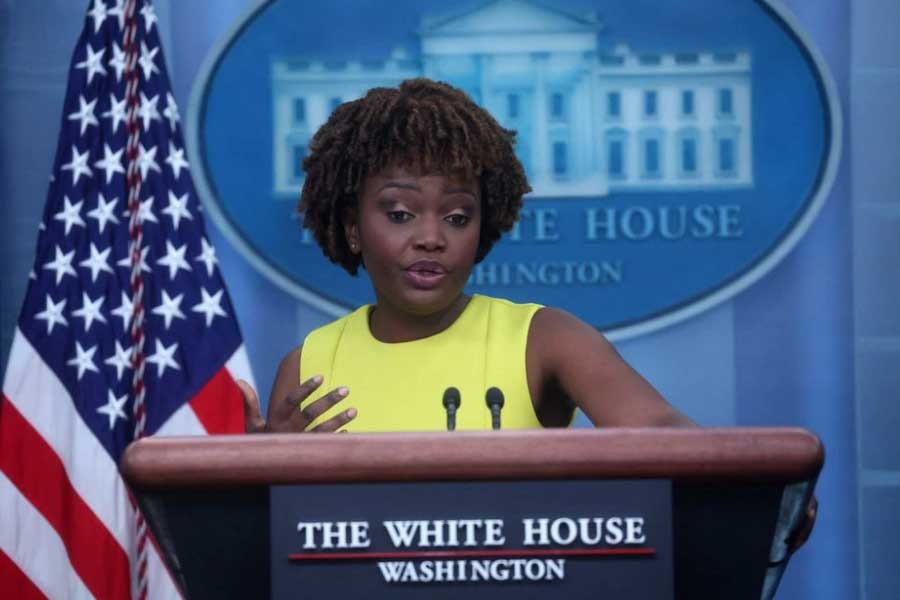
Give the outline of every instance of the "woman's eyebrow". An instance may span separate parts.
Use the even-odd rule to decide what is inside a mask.
[[[420,191],[420,188],[415,182],[398,180],[391,180],[386,182],[378,188],[378,192],[388,188],[410,189],[411,190]]]
[[[469,187],[460,186],[447,189],[444,193],[449,195],[450,194],[466,194],[472,196],[473,198],[477,198],[476,193]]]

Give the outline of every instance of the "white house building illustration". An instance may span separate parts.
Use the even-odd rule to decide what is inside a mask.
[[[419,29],[420,57],[412,60],[400,49],[385,59],[328,62],[305,59],[272,60],[274,194],[297,194],[303,179],[301,163],[311,136],[339,103],[358,98],[373,86],[394,86],[404,79],[421,76],[446,81],[464,89],[506,127],[518,131],[517,155],[526,169],[536,197],[601,196],[619,190],[677,191],[745,188],[753,185],[751,102],[751,58],[748,52],[700,52],[637,54],[621,43],[608,53],[598,48],[601,25],[594,16],[575,16],[525,0],[491,0],[466,13],[441,17],[423,17]]]

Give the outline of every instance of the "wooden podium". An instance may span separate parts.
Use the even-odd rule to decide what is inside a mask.
[[[188,438],[146,438],[129,446],[120,465],[178,584],[187,598],[268,598],[270,594],[270,486],[290,484],[417,482],[547,481],[548,487],[561,480],[671,480],[674,596],[680,598],[758,599],[772,597],[788,558],[785,541],[801,520],[825,456],[820,441],[806,430],[785,428],[731,428],[723,429],[616,429],[324,435],[263,434]]]

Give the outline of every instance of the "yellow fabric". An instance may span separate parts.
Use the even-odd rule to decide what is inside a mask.
[[[310,333],[304,342],[301,358],[300,381],[322,374],[324,381],[317,395],[303,403],[303,407],[326,392],[339,386],[349,387],[350,395],[319,418],[316,424],[352,406],[359,414],[343,429],[360,432],[398,431],[433,431],[446,429],[446,414],[442,401],[444,391],[451,385],[460,389],[461,402],[456,419],[458,430],[491,429],[491,416],[485,402],[485,391],[494,385],[502,390],[505,400],[502,416],[502,429],[540,428],[528,387],[526,372],[526,345],[531,318],[542,306],[534,304],[517,304],[504,300],[474,294],[458,319],[447,329],[431,337],[402,343],[385,343],[373,338],[369,326],[370,305]]]

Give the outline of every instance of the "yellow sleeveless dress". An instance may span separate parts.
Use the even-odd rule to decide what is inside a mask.
[[[372,336],[369,326],[370,305],[364,306],[350,314],[310,333],[303,343],[300,376],[301,382],[317,374],[325,378],[319,390],[324,393],[339,386],[347,386],[350,396],[318,418],[313,426],[350,407],[356,408],[359,414],[342,429],[358,432],[408,431],[437,431],[446,429],[446,413],[441,398],[450,385],[459,389],[462,399],[456,418],[457,430],[491,429],[491,414],[485,402],[485,391],[492,386],[500,388],[505,398],[502,419],[502,429],[540,428],[528,387],[526,372],[526,345],[531,318],[542,306],[535,304],[516,304],[506,300],[474,295],[456,321],[444,331],[424,339],[398,343],[382,343]],[[304,407],[322,394],[318,394],[303,403]]]

